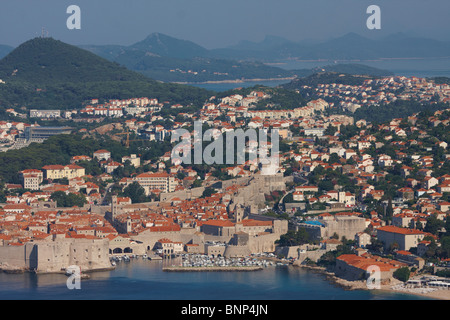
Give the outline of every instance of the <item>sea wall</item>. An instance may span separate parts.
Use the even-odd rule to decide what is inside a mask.
[[[302,246],[277,247],[275,253],[277,256],[280,255],[286,258],[295,258],[298,262],[296,263],[302,263],[306,259],[316,262],[320,257],[329,250],[320,249],[320,247],[315,245],[300,245]]]
[[[109,258],[109,241],[101,239],[102,240],[74,239],[65,240],[54,242],[45,242],[37,244],[37,265],[36,272],[41,273],[61,272],[71,265],[75,265],[80,267],[82,271],[91,271],[111,268],[111,264]]]
[[[25,271],[29,270],[36,265],[36,261],[37,255],[34,246],[26,245],[20,246],[0,246],[0,269],[7,271]]]
[[[0,264],[3,270],[12,271],[31,271],[39,273],[55,273],[62,272],[68,267],[72,265],[77,265],[84,271],[88,271],[101,270],[111,268],[109,257],[109,245],[107,240],[66,239],[55,241],[41,241],[34,243],[28,243],[22,246],[4,246],[0,247]]]

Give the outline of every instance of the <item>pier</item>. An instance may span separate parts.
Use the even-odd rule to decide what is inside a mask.
[[[162,270],[166,272],[212,272],[235,271],[256,271],[264,269],[262,268],[264,267],[256,266],[204,266],[206,267],[194,266],[187,267],[179,266],[173,266],[169,267],[163,267]]]

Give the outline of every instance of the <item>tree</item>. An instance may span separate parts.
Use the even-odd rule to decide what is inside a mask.
[[[61,191],[56,191],[51,195],[50,199],[57,202],[57,206],[60,207],[74,207],[72,206],[83,207],[87,202],[87,201],[84,195],[80,194],[72,193],[66,194],[65,192]]]
[[[410,269],[407,267],[403,267],[398,269],[393,273],[394,278],[395,278],[403,282],[405,282],[409,280],[410,274]]]
[[[352,254],[353,252],[351,243],[347,244],[345,243],[337,246],[336,250],[327,252],[320,257],[317,263],[317,264],[322,266],[329,267],[335,266],[336,262],[336,258],[343,254]]]
[[[382,253],[384,249],[384,242],[380,241],[382,240],[375,239],[370,242],[372,243],[367,245],[367,250],[368,248],[371,252],[378,253]]]
[[[308,243],[310,242],[310,238],[308,233],[305,228],[301,228],[297,231],[290,230],[285,234],[280,236],[280,238],[277,242],[278,245],[283,246],[296,246]]]
[[[416,223],[416,228],[417,230],[421,230],[421,231],[423,230],[423,226],[422,222],[418,220]]]
[[[393,210],[392,199],[393,198],[389,197],[388,202],[386,209],[386,218],[388,219],[392,218],[393,214]]]
[[[450,236],[450,218],[446,218],[444,228],[445,226],[446,233],[445,231],[445,236]]]
[[[319,189],[322,190],[326,191],[330,191],[334,189],[334,185],[332,181],[327,179],[323,179],[325,180],[321,180],[318,184]]]
[[[211,187],[207,187],[207,189],[206,187],[202,194],[202,198],[209,197],[211,197],[212,193],[213,195],[215,191],[215,189]]]
[[[424,232],[427,232],[437,235],[438,233],[444,225],[444,223],[443,221],[438,219],[436,215],[432,215],[427,218],[426,223],[424,230]]]
[[[191,188],[195,188],[203,186],[202,185],[202,181],[201,179],[198,179],[194,180],[194,181],[191,186]]]
[[[443,255],[445,255],[445,258],[450,258],[450,236],[445,236],[440,239],[441,244],[441,250]]]
[[[394,253],[397,249],[398,251],[399,245],[397,242],[393,242],[389,247],[389,252],[393,253],[393,251]]]
[[[140,203],[149,201],[145,193],[145,189],[137,182],[133,182],[133,183],[126,187],[123,191],[122,196],[128,197],[131,199],[132,203]]]

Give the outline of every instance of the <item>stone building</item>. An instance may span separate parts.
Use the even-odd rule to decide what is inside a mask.
[[[135,180],[145,189],[146,195],[150,195],[153,190],[159,190],[160,192],[169,193],[175,191],[176,183],[174,177],[166,173],[154,173],[151,172],[147,173],[143,173],[136,176]]]
[[[39,190],[39,186],[43,181],[43,173],[41,170],[33,169],[28,169],[20,172],[20,178],[21,178],[24,189],[37,190]]]
[[[43,167],[42,169],[44,170],[46,180],[47,179],[61,179],[65,178],[69,179],[69,180],[74,178],[83,177],[85,174],[85,168],[82,167],[74,164],[70,164],[65,166],[61,165],[48,165]]]
[[[158,240],[155,245],[154,250],[164,255],[168,255],[180,253],[184,250],[184,246],[182,242],[176,242],[166,238],[164,238]]]
[[[366,228],[366,220],[363,218],[355,216],[335,215],[327,215],[329,216],[324,216],[317,220],[312,222],[298,224],[297,228],[304,228],[310,235],[311,239],[320,240],[329,238],[337,234],[339,238],[344,237],[348,239],[355,239],[355,235],[360,232],[364,231]]]
[[[399,250],[408,251],[412,247],[417,247],[420,242],[422,241],[425,236],[425,232],[418,230],[414,229],[402,228],[394,226],[385,226],[377,229],[377,238],[384,243],[385,250],[387,249],[393,244],[397,244]]]
[[[359,247],[364,248],[368,245],[371,244],[371,237],[368,233],[364,232],[360,232],[355,235],[355,240],[358,246]]]
[[[367,280],[370,276],[374,277],[379,275],[380,284],[386,284],[390,283],[394,272],[401,267],[405,267],[408,265],[398,261],[365,254],[360,256],[355,254],[345,254],[336,258],[335,275],[339,277],[350,281]],[[376,271],[377,275],[374,275]]]

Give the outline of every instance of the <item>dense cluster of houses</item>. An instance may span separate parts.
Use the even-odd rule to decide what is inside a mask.
[[[371,80],[365,80],[362,85],[347,85],[334,83],[328,84],[320,84],[315,87],[303,86],[302,90],[312,90],[320,97],[326,100],[330,98],[338,99],[339,103],[335,107],[341,107],[345,110],[353,112],[363,106],[367,106],[385,104],[391,103],[399,99],[404,100],[415,100],[423,102],[438,101],[446,103],[450,101],[450,86],[447,84],[436,84],[434,81],[423,78],[414,77],[394,76]]]

